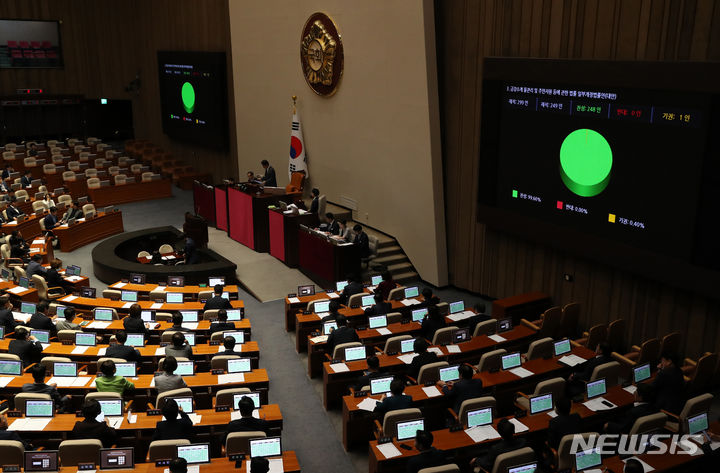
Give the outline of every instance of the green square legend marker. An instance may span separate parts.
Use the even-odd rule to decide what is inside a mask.
[[[518,196],[518,191],[516,190],[512,190],[512,196],[513,198],[517,198]]]

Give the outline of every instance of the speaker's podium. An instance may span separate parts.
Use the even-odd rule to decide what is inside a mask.
[[[360,258],[358,246],[348,243],[341,243],[336,240],[321,233],[314,231],[304,225],[299,228],[298,235],[299,269],[317,283],[326,288],[335,287],[335,282],[345,279],[348,274],[358,274],[360,269]]]
[[[270,247],[269,240],[269,233],[268,206],[275,204],[285,196],[285,191],[281,188],[264,188],[251,184],[242,184],[241,186],[227,187],[227,230],[230,238],[258,252],[268,252]]]
[[[298,237],[300,224],[309,227],[314,227],[318,225],[318,219],[317,214],[306,212],[301,214],[290,211],[283,211],[281,207],[273,209],[268,209],[270,248],[270,254],[290,267],[297,267],[299,263],[299,246]]]

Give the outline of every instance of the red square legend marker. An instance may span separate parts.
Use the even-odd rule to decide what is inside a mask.
[[[558,209],[562,210],[563,208],[563,202],[561,201],[557,201],[557,209]]]

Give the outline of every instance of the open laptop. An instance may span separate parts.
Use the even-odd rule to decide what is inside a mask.
[[[411,315],[413,323],[414,322],[422,322],[425,317],[428,313],[428,309],[426,308],[421,308],[423,309],[418,309],[411,311]]]
[[[414,344],[415,340],[413,339],[409,339],[405,340],[402,340],[400,345],[400,350],[401,354],[410,353],[414,351]]]
[[[390,385],[394,378],[393,376],[388,376],[386,377],[374,378],[370,379],[369,383],[370,387],[370,393],[374,395],[380,394],[384,394],[390,392]]]
[[[141,313],[141,319],[145,322],[154,322],[155,320],[155,315],[154,311],[150,310],[142,310]]]
[[[512,330],[513,327],[512,318],[507,318],[503,319],[499,319],[497,323],[497,329],[498,333],[501,333],[506,332]]]
[[[315,293],[315,285],[300,285],[302,286],[298,286],[298,296],[307,296],[314,295]]]
[[[248,393],[241,393],[233,395],[233,402],[232,409],[237,411],[239,401],[244,397],[248,397],[253,400],[254,405],[257,410],[261,407],[261,398],[259,392],[250,392]]]
[[[108,309],[96,308],[94,311],[94,319],[98,321],[112,321],[113,317],[113,313],[112,309]]]
[[[576,471],[583,471],[592,468],[596,467],[602,464],[602,457],[599,449],[589,449],[591,450],[586,450],[575,453],[575,463]]]
[[[270,437],[255,439],[251,439],[249,442],[250,458],[258,457],[274,457],[282,455],[281,437],[277,436],[278,437]]]
[[[0,326],[0,339],[3,339],[5,334],[5,328],[4,326]]]
[[[453,302],[449,303],[449,313],[452,314],[462,312],[465,310],[465,306],[464,301],[455,301],[457,302]]]
[[[76,362],[53,362],[53,376],[58,377],[77,377],[78,368]]]
[[[345,361],[351,361],[364,360],[366,357],[366,346],[360,346],[358,347],[353,347],[345,348],[344,353],[345,357]]]
[[[468,428],[470,428],[478,426],[489,425],[493,423],[492,408],[490,407],[487,407],[468,411],[467,416]]]
[[[323,323],[323,335],[329,335],[333,330],[337,329],[337,325],[336,321],[329,321]]]
[[[134,291],[122,291],[121,294],[121,301],[126,302],[137,302],[138,300],[138,293]]]
[[[104,448],[100,449],[100,460],[99,469],[101,470],[116,469],[134,469],[134,447],[128,447],[126,448]]]
[[[515,368],[520,367],[522,363],[520,352],[510,353],[501,357],[502,370],[509,370]]]
[[[88,287],[84,286],[86,287],[82,287],[80,292],[82,297],[89,298],[96,298],[96,288]]]
[[[75,332],[75,345],[80,346],[95,346],[97,341],[96,337],[94,333],[80,332]]]
[[[694,435],[705,431],[709,428],[708,417],[708,412],[703,412],[703,413],[693,416],[687,418],[688,428],[688,435]]]
[[[330,301],[321,301],[323,302],[318,302],[314,304],[314,311],[317,315],[318,314],[329,312],[329,307]]]
[[[376,329],[384,327],[387,327],[388,324],[386,315],[380,315],[378,316],[371,316],[368,318],[369,324],[369,328],[372,329]]]
[[[102,414],[107,417],[119,416],[123,416],[123,408],[121,399],[98,399],[98,403],[100,404]]]
[[[39,330],[33,329],[30,331],[30,335],[36,338],[38,342],[45,343],[49,343],[50,341],[50,332],[45,330]]]
[[[35,314],[36,312],[36,305],[35,303],[25,302],[21,302],[20,312],[22,313],[29,314]]]
[[[647,363],[634,368],[633,369],[633,382],[636,384],[648,379],[651,377],[651,368],[649,363]]]
[[[235,359],[227,359],[227,373],[243,373],[252,371],[251,362],[251,358],[239,358]]]
[[[340,281],[336,282],[336,291],[338,292],[342,292],[344,289],[349,283],[349,282],[345,280],[346,281]]]
[[[115,364],[116,368],[116,375],[124,377],[135,377],[137,372],[136,369],[136,362],[119,362]]]
[[[418,430],[424,430],[424,419],[420,418],[397,423],[396,427],[397,433],[397,440],[401,441],[409,439],[414,439]]]
[[[179,397],[171,397],[177,403],[179,408],[184,412],[188,414],[194,412],[193,405],[193,398],[190,396],[183,396]]]
[[[606,381],[604,377],[595,381],[589,382],[586,383],[586,393],[587,399],[591,399],[597,397],[605,395],[607,391],[606,388]]]
[[[508,468],[508,473],[535,473],[539,465],[535,462],[533,463],[529,463],[521,465],[513,466]]]
[[[173,287],[183,287],[184,285],[184,276],[168,276],[167,285]]]
[[[184,310],[180,311],[180,313],[183,317],[183,322],[187,322],[192,323],[198,322],[198,311],[188,310]]]
[[[130,282],[134,284],[145,284],[146,279],[146,275],[145,274],[135,273],[131,273],[130,276]]]
[[[64,312],[66,308],[65,306],[59,306],[61,305],[57,306],[56,307],[56,314],[58,317],[59,318],[64,318],[65,316]]]
[[[194,376],[194,361],[177,361],[177,369],[175,370],[175,374],[183,376]]]
[[[459,373],[459,365],[447,366],[449,367],[440,368],[439,371],[440,380],[447,382],[457,381],[460,378]]]
[[[80,276],[81,274],[81,267],[75,265],[71,265],[66,268],[66,275],[71,275]]]
[[[223,332],[223,338],[227,337],[231,337],[235,338],[236,342],[236,344],[243,344],[244,342],[244,338],[245,334],[244,331],[225,331],[227,332]]]
[[[532,415],[540,413],[549,411],[553,409],[553,398],[552,393],[540,394],[542,395],[533,396],[529,398],[530,414]]]
[[[453,331],[452,335],[454,344],[462,343],[467,341],[471,339],[470,333],[468,328],[460,328]]]
[[[404,295],[405,299],[407,299],[414,298],[419,296],[419,288],[416,286],[412,287],[409,287],[404,289]]]
[[[368,307],[372,306],[374,303],[374,296],[372,295],[366,295],[368,296],[363,296],[361,299],[361,307],[365,308]]]
[[[210,463],[210,443],[203,443],[201,444],[194,444],[177,446],[177,452],[176,457],[185,459],[188,465],[206,463]]]
[[[40,451],[34,450],[32,451],[24,451],[24,472],[53,472],[58,471],[58,451],[44,450]]]
[[[227,309],[226,312],[228,321],[238,321],[242,320],[242,313],[240,309]]]
[[[0,375],[20,376],[22,372],[22,362],[15,360],[0,360]]]
[[[225,277],[223,276],[209,276],[208,281],[208,287],[214,288],[214,286],[219,285],[225,285]]]
[[[25,417],[54,417],[54,404],[52,400],[26,400]]]
[[[183,294],[178,292],[166,292],[166,302],[170,304],[170,303],[175,304],[182,304],[183,302]]]
[[[29,289],[29,279],[26,277],[19,277],[18,280],[18,286],[20,286],[27,289],[28,287]]]
[[[145,342],[144,334],[140,333],[127,333],[127,339],[125,345],[135,347],[143,347]]]
[[[382,281],[382,275],[375,275],[371,277],[371,284],[372,286],[376,286],[380,284]]]
[[[571,350],[571,345],[569,339],[563,339],[554,343],[554,356],[560,356],[570,352]]]

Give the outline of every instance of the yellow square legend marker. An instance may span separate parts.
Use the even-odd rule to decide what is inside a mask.
[[[611,223],[615,223],[616,221],[616,215],[614,214],[609,214],[608,217],[608,221]]]

